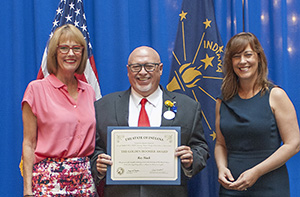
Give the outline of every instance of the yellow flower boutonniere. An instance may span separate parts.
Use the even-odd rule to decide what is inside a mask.
[[[163,115],[165,119],[171,120],[172,119],[175,117],[175,113],[177,112],[177,107],[175,105],[176,102],[175,101],[173,102],[169,101],[171,100],[166,100],[164,103],[165,105],[168,109]]]

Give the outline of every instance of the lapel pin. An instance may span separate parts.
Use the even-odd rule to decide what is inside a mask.
[[[168,120],[171,120],[175,118],[175,114],[177,111],[177,107],[175,105],[176,102],[175,101],[173,102],[169,101],[171,100],[167,100],[164,102],[165,106],[169,109],[168,110],[164,112],[163,117]]]

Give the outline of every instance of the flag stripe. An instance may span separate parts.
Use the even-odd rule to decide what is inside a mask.
[[[101,98],[100,88],[98,80],[98,76],[96,71],[97,70],[92,68],[94,67],[95,69],[95,65],[94,60],[92,55],[87,61],[86,70],[85,68],[84,74],[87,81],[93,88],[96,94],[96,98],[97,100]]]

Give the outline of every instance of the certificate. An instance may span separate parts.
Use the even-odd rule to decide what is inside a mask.
[[[112,157],[113,165],[108,167],[106,178],[106,184],[115,184],[156,185],[180,185],[180,162],[177,156],[175,158],[175,150],[180,144],[180,127],[108,127],[107,144],[107,152]]]

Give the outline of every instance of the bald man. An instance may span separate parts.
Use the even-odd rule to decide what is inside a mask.
[[[153,48],[145,46],[141,46],[132,51],[128,59],[127,69],[129,81],[131,86],[128,90],[114,93],[107,95],[95,102],[96,118],[96,148],[94,153],[91,158],[92,172],[95,179],[96,183],[105,178],[108,165],[113,165],[110,155],[107,155],[107,126],[121,126],[138,127],[139,112],[141,107],[140,101],[144,98],[148,99],[145,107],[148,115],[151,127],[170,126],[181,126],[181,145],[175,151],[175,156],[180,157],[181,167],[181,185],[105,185],[104,188],[104,195],[108,197],[156,197],[160,196],[165,197],[169,196],[176,197],[181,197],[188,196],[187,185],[187,179],[195,175],[206,166],[206,162],[209,156],[207,143],[206,143],[201,122],[201,111],[200,104],[189,97],[185,95],[168,91],[159,85],[163,69],[159,54]],[[164,104],[165,100],[175,101],[177,109],[175,117],[169,117],[162,115],[169,109]]]

